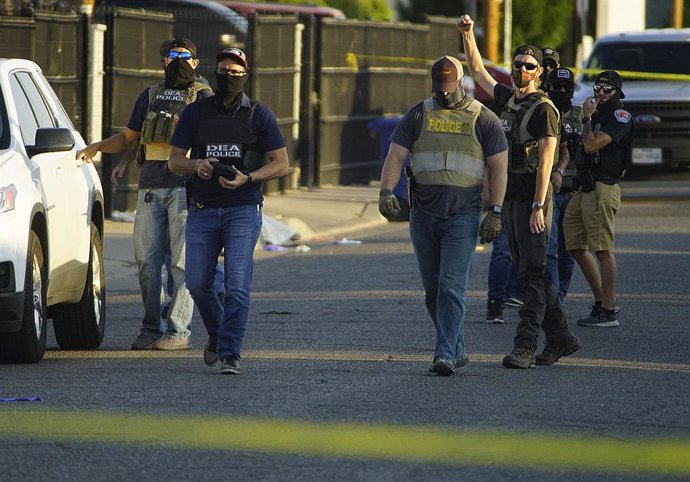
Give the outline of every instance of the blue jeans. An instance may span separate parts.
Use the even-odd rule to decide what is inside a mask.
[[[552,282],[553,286],[557,289],[559,298],[562,302],[566,296],[570,285],[575,263],[575,260],[565,248],[565,237],[563,234],[563,221],[568,203],[572,196],[572,192],[566,193],[554,193],[553,198],[553,218],[548,247],[547,252],[547,272]]]
[[[186,269],[186,283],[205,324],[211,345],[217,343],[220,359],[233,355],[240,358],[243,339],[248,321],[253,265],[253,254],[261,230],[262,220],[261,206],[255,204],[224,208],[198,207],[190,206],[187,224],[187,249],[189,254]],[[214,289],[214,278],[219,255],[224,248],[225,291],[226,295],[222,305]]]
[[[522,289],[518,279],[518,271],[511,254],[505,229],[502,229],[498,236],[493,242],[492,252],[489,263],[488,274],[488,299],[504,302],[509,298],[522,298]]]
[[[166,252],[169,246],[171,257],[170,274],[173,280],[172,303],[168,316],[166,334],[189,334],[188,328],[193,314],[193,302],[184,282],[185,252],[185,226],[187,218],[187,204],[185,187],[139,189],[133,234],[135,258],[139,269],[139,280],[144,308],[144,316],[141,333],[148,334],[161,335],[161,305],[162,269]],[[147,192],[151,198],[146,202]]]
[[[477,240],[480,214],[459,214],[446,219],[437,218],[418,208],[412,210],[410,217],[410,232],[425,292],[425,303],[436,329],[436,345],[433,358],[442,357],[453,361],[465,354],[465,347],[463,330],[466,307],[466,291]]]
[[[224,273],[221,266],[217,264],[217,266],[214,278],[214,290],[219,297],[223,299],[225,294],[224,285]],[[171,274],[171,257],[169,249],[165,256],[164,262],[168,273],[166,285],[166,294],[171,298],[174,291],[174,280]],[[172,302],[165,302],[164,306],[168,306]]]

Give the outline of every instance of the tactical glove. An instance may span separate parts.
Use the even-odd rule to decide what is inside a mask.
[[[390,220],[394,220],[401,215],[401,209],[397,198],[390,189],[383,189],[380,191],[379,204],[379,211],[386,219]]]
[[[480,236],[480,243],[483,244],[493,242],[499,234],[502,228],[501,215],[493,212],[489,211],[483,220],[481,224],[479,232]]]

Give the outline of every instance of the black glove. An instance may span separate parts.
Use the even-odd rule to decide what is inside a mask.
[[[379,211],[386,219],[390,220],[394,220],[401,215],[401,209],[397,198],[390,189],[383,189],[380,191],[379,204]]]
[[[479,232],[480,236],[480,243],[483,244],[493,242],[499,234],[502,228],[501,215],[493,212],[489,211],[481,223]]]

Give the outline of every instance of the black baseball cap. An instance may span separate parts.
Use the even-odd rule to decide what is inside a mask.
[[[623,81],[621,76],[616,71],[612,70],[607,70],[598,74],[595,80],[595,84],[603,84],[611,86],[616,88],[620,93],[620,99],[624,98],[625,96],[622,90]]]
[[[195,44],[190,40],[184,37],[180,37],[171,40],[168,44],[167,49],[168,52],[174,48],[183,48],[189,51],[195,59],[197,56],[197,48]],[[163,50],[163,44],[160,49]]]
[[[446,55],[435,60],[431,68],[432,92],[454,92],[463,76],[463,70],[461,62],[455,57]]]
[[[545,61],[548,59],[553,60],[557,65],[560,63],[560,59],[559,54],[556,50],[550,47],[546,47],[541,49],[541,50],[543,61]]]
[[[552,70],[549,74],[547,81],[547,83],[552,84],[560,82],[565,83],[574,87],[575,83],[575,78],[574,74],[569,68],[560,67],[559,68]]]
[[[513,53],[512,57],[514,58],[518,55],[530,55],[536,60],[539,65],[542,65],[543,59],[542,53],[540,49],[532,45],[525,44],[516,48]]]

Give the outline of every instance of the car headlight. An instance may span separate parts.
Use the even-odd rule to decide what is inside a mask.
[[[17,195],[17,191],[16,187],[11,183],[10,185],[0,188],[0,213],[6,212],[14,209]]]

